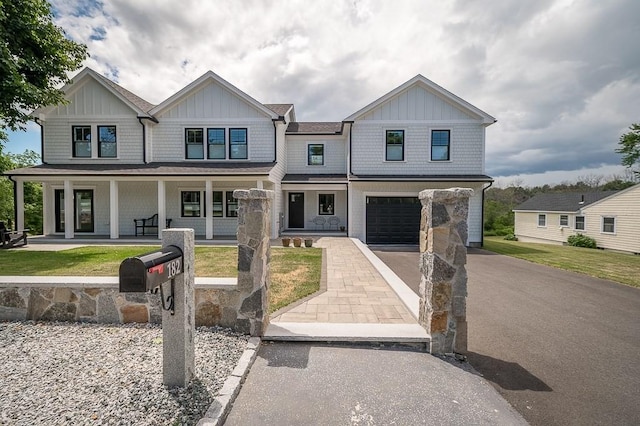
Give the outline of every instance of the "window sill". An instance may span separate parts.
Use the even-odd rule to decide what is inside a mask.
[[[120,160],[120,157],[69,157],[69,161],[87,161],[106,160]]]
[[[429,162],[432,163],[452,163],[453,161],[449,159],[450,160],[434,160],[430,159]]]

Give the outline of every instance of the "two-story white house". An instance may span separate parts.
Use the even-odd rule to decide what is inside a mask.
[[[484,174],[485,127],[495,122],[494,118],[420,75],[415,77],[340,122],[297,122],[293,104],[263,104],[210,71],[158,105],[151,104],[86,67],[64,88],[69,104],[34,110],[33,117],[42,127],[42,164],[5,173],[16,183],[17,228],[24,227],[23,182],[34,181],[43,183],[44,234],[72,238],[81,235],[116,239],[136,235],[134,220],[158,214],[158,232],[167,226],[194,228],[197,238],[235,238],[237,205],[232,195],[233,189],[262,188],[275,191],[271,234],[333,231],[342,232],[368,243],[417,243],[420,206],[416,195],[426,188],[469,187],[476,190],[470,204],[468,245],[479,245],[482,240],[483,190],[492,179]]]

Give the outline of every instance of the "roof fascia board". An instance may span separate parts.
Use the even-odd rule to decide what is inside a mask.
[[[520,210],[514,209],[513,212],[524,213],[538,213],[559,214],[577,214],[580,210],[580,209],[573,211],[560,211],[540,210]]]
[[[155,115],[174,105],[181,100],[185,98],[198,89],[200,86],[209,81],[213,81],[219,84],[243,100],[249,103],[258,109],[272,119],[279,119],[279,115],[266,107],[255,99],[239,89],[216,74],[212,71],[207,71],[207,72],[162,102],[150,111],[150,114]]]

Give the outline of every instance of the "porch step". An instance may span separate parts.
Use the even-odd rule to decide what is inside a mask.
[[[424,328],[417,324],[383,324],[361,323],[296,323],[278,322],[269,324],[262,339],[269,341],[329,342],[340,342],[359,343],[363,342],[420,345],[424,345],[428,348],[431,339]]]

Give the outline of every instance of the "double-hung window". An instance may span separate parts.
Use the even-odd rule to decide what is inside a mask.
[[[182,217],[201,217],[201,206],[200,199],[201,191],[181,191],[181,207]]]
[[[84,158],[91,158],[92,155],[91,150],[91,126],[72,126],[72,132],[73,142],[72,153],[73,157]]]
[[[208,159],[225,159],[226,152],[225,147],[225,128],[208,128],[207,131],[208,153]]]
[[[213,217],[223,217],[223,192],[221,191],[213,191]]]
[[[546,214],[539,214],[538,217],[538,227],[546,227]]]
[[[185,131],[185,159],[204,159],[203,129],[199,128],[186,128]]]
[[[567,227],[569,226],[569,222],[568,215],[560,215],[559,220],[559,225],[563,227]]]
[[[575,230],[585,230],[585,217],[583,216],[576,216],[575,219]]]
[[[238,202],[233,196],[233,191],[227,191],[226,194],[226,216],[229,217],[237,217],[238,215],[237,211],[238,209]]]
[[[324,165],[324,144],[308,144],[308,165]]]
[[[404,161],[404,130],[386,130],[386,140],[385,147],[386,145],[385,160],[388,161]]]
[[[319,215],[334,215],[335,207],[335,199],[334,194],[319,194],[318,201],[319,199],[319,207],[318,211]]]
[[[602,218],[602,233],[611,233],[611,234],[615,233],[615,217],[605,216],[603,217]]]
[[[248,152],[247,147],[248,143],[247,138],[247,128],[230,128],[229,131],[229,159],[248,159]]]
[[[431,135],[431,161],[446,161],[450,160],[450,130],[432,130]]]
[[[117,157],[117,147],[116,126],[97,126],[98,138],[98,156],[102,158],[113,158]]]

